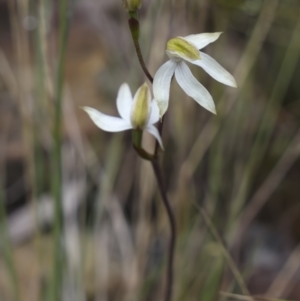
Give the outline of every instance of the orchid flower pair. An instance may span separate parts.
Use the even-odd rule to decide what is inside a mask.
[[[199,50],[218,39],[221,33],[203,33],[181,37],[177,37],[168,41],[167,45],[166,52],[170,59],[159,68],[154,77],[153,86],[154,99],[151,100],[151,95],[149,87],[146,83],[140,87],[133,98],[129,87],[126,83],[121,85],[117,98],[117,108],[121,118],[106,115],[90,107],[83,107],[95,124],[104,131],[113,132],[117,132],[130,129],[145,130],[152,134],[158,141],[162,149],[163,147],[162,141],[158,131],[154,124],[166,113],[168,106],[171,80],[174,74],[177,81],[186,94],[193,98],[199,104],[212,113],[216,114],[215,106],[212,97],[205,87],[198,82],[189,69],[185,61],[201,67],[211,76],[216,80],[228,86],[237,87],[236,82],[232,75],[226,70],[210,56]]]

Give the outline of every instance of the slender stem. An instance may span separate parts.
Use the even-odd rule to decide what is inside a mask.
[[[138,58],[143,71],[151,83],[153,84],[153,78],[148,70],[144,61],[142,53],[140,47],[138,39],[135,39],[133,34],[132,33],[133,40]],[[158,127],[159,133],[161,136],[162,132],[164,123],[164,117],[163,116],[160,123],[159,121]],[[158,141],[156,139],[155,152],[155,156],[157,156],[160,148]],[[130,27],[131,29],[131,26]]]
[[[131,17],[128,21],[129,26],[133,41],[138,59],[142,69],[146,76],[153,85],[153,78],[146,66],[141,50],[139,42],[140,27],[137,13],[134,14],[130,14]],[[162,117],[161,121],[158,125],[158,129],[161,136],[162,133],[164,121],[164,117]],[[156,139],[155,152],[155,156],[158,156],[158,152],[160,148],[158,141]]]
[[[153,169],[155,174],[161,197],[162,197],[163,203],[167,212],[168,217],[170,225],[171,234],[168,252],[167,272],[166,279],[165,301],[170,301],[172,296],[173,276],[173,269],[174,255],[176,239],[176,223],[174,215],[169,201],[167,196],[166,191],[163,180],[162,171],[158,159],[159,144],[156,140],[155,151],[154,155],[150,154],[143,149],[140,144],[138,145],[133,145],[138,154],[144,159],[151,161]],[[144,61],[139,44],[138,39],[133,39],[137,55],[141,66],[145,74],[151,83],[153,83],[153,78],[149,72],[144,62]],[[164,119],[162,119],[158,126],[159,133],[162,133]]]
[[[166,287],[164,301],[170,301],[172,296],[173,276],[173,269],[174,255],[176,239],[176,223],[173,211],[166,193],[165,186],[164,188],[162,173],[160,165],[157,159],[156,159],[151,162],[156,178],[159,189],[168,217],[170,225],[171,233],[170,241],[168,251],[167,273],[166,282]]]
[[[136,15],[135,17],[131,17],[128,22],[134,44],[138,59],[142,69],[146,76],[153,85],[153,78],[149,71],[148,70],[144,61],[139,42],[139,22],[136,18]],[[161,136],[163,128],[164,121],[164,117],[162,117],[161,121],[158,125],[158,129]],[[156,139],[155,152],[155,156],[158,156],[158,152],[160,148],[158,141]]]
[[[140,157],[146,160],[151,161],[155,158],[153,154],[148,153],[147,151],[142,148],[142,141],[143,131],[141,130],[134,129],[132,132],[132,136],[133,146],[136,151]]]
[[[176,238],[176,223],[174,214],[168,198],[164,184],[161,167],[159,163],[157,154],[151,155],[146,151],[139,145],[134,145],[134,147],[137,152],[143,159],[151,161],[151,162],[157,182],[159,189],[160,194],[167,213],[170,226],[171,234],[168,250],[168,255],[166,277],[166,284],[164,301],[170,301],[172,296],[173,276],[174,254],[175,250]]]
[[[149,161],[153,161],[155,159],[155,155],[149,153],[141,147],[136,147],[138,146],[134,145],[133,146],[135,150],[141,158],[142,158]]]
[[[139,39],[139,33],[140,29],[139,22],[137,18],[137,14],[136,16],[132,16],[128,21],[129,26],[132,37],[134,44],[137,56],[142,69],[147,77],[152,84],[153,82],[153,78],[148,70],[144,61],[142,53],[140,48]]]
[[[174,254],[175,250],[176,238],[176,223],[174,214],[168,198],[164,184],[161,167],[158,160],[158,154],[157,152],[153,155],[144,150],[141,145],[141,137],[136,138],[138,133],[134,131],[133,135],[134,141],[133,145],[135,149],[139,156],[146,160],[152,161],[151,162],[157,182],[160,194],[167,213],[170,226],[171,234],[168,250],[166,277],[166,281],[165,294],[164,301],[170,301],[172,296],[173,276]]]
[[[160,194],[167,212],[168,217],[170,226],[171,234],[169,246],[168,251],[168,255],[166,277],[166,285],[165,292],[164,301],[170,301],[172,296],[173,276],[174,254],[175,250],[176,236],[176,224],[175,217],[170,204],[166,191],[163,180],[162,172],[161,167],[158,160],[158,156],[159,146],[158,141],[156,141],[155,151],[153,155],[150,154],[142,148],[141,143],[141,136],[137,133],[133,132],[133,145],[140,157],[151,162],[155,175],[159,189]],[[149,80],[153,85],[153,78],[148,70],[144,61],[139,42],[139,32],[140,28],[137,13],[133,14],[130,14],[130,18],[128,22],[137,55],[140,64],[142,69]],[[160,135],[161,135],[163,127],[163,123],[164,119],[162,117],[162,121],[159,123],[158,128]]]
[[[140,47],[139,42],[138,40],[133,40],[136,51],[139,62],[145,74],[151,83],[153,83],[153,78],[149,72],[144,61],[141,51]]]

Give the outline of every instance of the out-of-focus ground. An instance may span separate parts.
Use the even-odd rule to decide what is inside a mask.
[[[300,222],[299,184],[300,172],[299,84],[300,68],[300,4],[298,0],[172,1],[149,0],[144,2],[140,15],[141,29],[141,47],[151,75],[168,59],[164,52],[166,41],[173,36],[182,36],[194,33],[224,31],[219,40],[204,49],[236,77],[239,88],[235,89],[218,84],[198,67],[190,67],[193,73],[211,93],[216,103],[218,115],[213,116],[184,94],[173,79],[170,108],[167,114],[163,136],[165,151],[162,155],[168,192],[176,215],[178,231],[175,265],[174,300],[214,300],[220,291],[243,294],[232,274],[220,243],[211,234],[196,206],[201,206],[207,212],[239,269],[251,294],[260,294],[271,298],[300,299]],[[128,82],[133,92],[146,80],[136,58],[127,23],[127,14],[118,0],[85,0],[70,3],[71,24],[66,55],[63,115],[64,128],[62,153],[63,167],[64,208],[62,242],[65,252],[63,272],[63,300],[161,300],[169,228],[150,165],[137,157],[132,148],[130,132],[114,134],[101,132],[79,107],[91,106],[111,115],[117,115],[115,100],[119,86],[124,82]],[[0,301],[14,300],[14,281],[20,289],[21,300],[44,300],[51,277],[53,250],[52,230],[53,216],[51,186],[53,110],[58,31],[58,6],[47,1],[43,22],[38,8],[43,4],[1,0],[0,5],[0,165],[9,240],[0,237]],[[13,280],[7,254],[11,254],[18,279]],[[154,141],[147,134],[143,139],[146,149],[153,150]],[[43,34],[37,38],[41,23],[45,26]],[[10,240],[12,249],[5,248]]]

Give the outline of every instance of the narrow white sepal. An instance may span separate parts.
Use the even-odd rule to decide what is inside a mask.
[[[133,99],[132,96],[130,89],[127,83],[123,83],[120,87],[118,92],[117,101],[117,108],[120,115],[123,119],[129,122],[130,122],[130,113]]]
[[[158,107],[159,107],[160,117],[162,117],[166,111],[168,107],[169,100],[170,86],[171,80],[177,65],[176,63],[170,60],[169,60],[160,67],[156,73],[154,77],[153,84],[153,90],[154,98],[156,99]]]
[[[211,95],[203,85],[199,83],[193,75],[188,67],[184,62],[180,62],[177,67],[175,71],[175,76],[178,83],[185,92],[185,93],[191,97],[198,103],[206,109],[216,115],[216,111],[215,107],[214,102]]]
[[[154,125],[149,125],[144,129],[147,131],[155,137],[159,143],[160,146],[162,150],[164,150],[163,143],[159,133],[157,129]]]
[[[205,53],[201,52],[200,51],[201,56],[200,60],[191,61],[193,60],[187,60],[191,63],[199,66],[205,70],[208,74],[216,80],[226,85],[237,88],[237,86],[236,82],[233,76],[224,68],[214,59],[210,56]]]
[[[127,121],[123,119],[116,117],[107,115],[100,112],[95,109],[88,107],[83,107],[83,108],[88,114],[94,123],[101,129],[108,132],[118,132],[130,129],[132,128],[131,124]]]
[[[217,40],[222,33],[223,32],[218,32],[214,33],[207,33],[195,34],[184,37],[182,38],[189,42],[193,44],[197,49],[201,49],[208,45],[209,44]]]
[[[159,113],[159,109],[155,99],[153,99],[151,103],[151,110],[148,122],[147,124],[151,124],[150,125],[155,123],[159,121],[160,116]]]

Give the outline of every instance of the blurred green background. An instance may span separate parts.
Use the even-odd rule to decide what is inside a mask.
[[[0,301],[70,300],[75,301],[104,300],[162,300],[169,233],[169,226],[150,164],[140,159],[132,149],[130,132],[111,134],[99,130],[79,107],[92,106],[107,114],[117,115],[115,102],[119,86],[126,81],[134,92],[146,79],[138,63],[127,23],[128,17],[121,0],[50,1],[46,0],[0,0]],[[300,300],[300,202],[299,198],[300,170],[300,63],[300,0],[144,0],[140,15],[141,31],[140,44],[149,70],[152,75],[167,58],[164,45],[172,37],[204,32],[223,32],[220,38],[203,50],[211,55],[235,77],[239,89],[227,87],[215,81],[199,68],[191,66],[192,72],[211,93],[216,103],[218,115],[214,116],[184,94],[175,81],[172,82],[170,106],[166,117],[163,135],[165,151],[161,156],[169,196],[176,215],[178,234],[175,261],[175,278],[173,300],[252,300],[242,295],[261,295],[267,298]],[[154,147],[153,137],[144,134],[144,146],[151,152]]]

